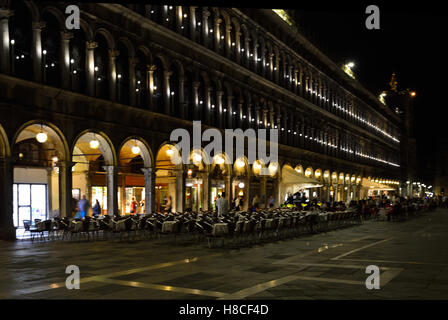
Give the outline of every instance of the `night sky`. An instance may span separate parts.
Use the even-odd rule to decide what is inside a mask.
[[[446,13],[439,6],[423,7],[421,1],[419,6],[393,7],[380,5],[380,30],[368,30],[365,26],[365,20],[368,15],[365,12],[366,5],[350,6],[291,8],[299,11],[303,27],[302,31],[328,56],[340,64],[345,61],[352,61],[356,64],[353,70],[357,79],[376,95],[387,88],[393,70],[396,74],[399,90],[408,88],[418,93],[414,101],[416,122],[415,128],[418,145],[418,151],[422,165],[436,154],[437,139],[446,138],[448,119],[443,113],[446,107],[444,98],[448,91],[445,84],[448,69],[446,61],[447,55],[446,35],[448,30]]]

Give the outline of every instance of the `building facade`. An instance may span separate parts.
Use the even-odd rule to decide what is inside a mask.
[[[282,185],[282,172],[288,168],[320,182],[323,187],[306,189],[309,196],[327,200],[345,201],[367,197],[370,189],[363,181],[375,181],[401,192],[400,143],[403,132],[401,118],[320,51],[294,28],[285,13],[271,10],[157,5],[130,5],[90,3],[80,3],[80,29],[67,30],[65,9],[69,2],[3,1],[0,11],[0,32],[2,36],[0,47],[0,232],[3,238],[14,238],[15,227],[22,227],[24,219],[47,218],[53,215],[72,216],[74,199],[86,196],[91,201],[99,200],[105,214],[129,214],[132,199],[140,203],[139,212],[163,211],[166,200],[171,197],[173,211],[213,210],[215,196],[225,190],[230,199],[241,194],[246,209],[254,195],[260,195],[262,205],[273,195],[277,206],[283,202],[286,192],[297,191]],[[191,132],[193,120],[200,120],[203,128],[279,129],[279,163],[264,164],[260,160],[250,164],[246,157],[228,159],[229,155],[223,153],[206,162],[201,148],[191,151],[192,164],[175,166],[170,160],[177,151],[169,136],[175,128],[183,128]],[[259,176],[259,170],[268,165],[270,176]]]

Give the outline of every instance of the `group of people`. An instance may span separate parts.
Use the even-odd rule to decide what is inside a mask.
[[[90,203],[87,199],[85,194],[79,201],[74,198],[72,199],[73,217],[76,219],[80,218],[84,218],[89,215],[90,208],[92,208],[92,216],[96,217],[102,214],[102,208],[97,198],[95,201],[95,203],[92,207]],[[137,202],[135,197],[133,197],[130,203],[130,214],[133,215],[144,212],[145,199],[144,199],[139,203]],[[169,211],[171,211],[171,205],[169,205]],[[171,204],[171,197],[169,197],[170,202]],[[142,210],[139,209],[142,208]]]
[[[86,195],[83,195],[81,199],[78,202],[77,200],[73,198],[72,201],[72,207],[75,211],[74,212],[74,218],[82,218],[86,217],[89,213],[89,210],[91,206],[89,201],[87,200]],[[99,202],[97,198],[92,208],[92,214],[93,216],[97,216],[101,214],[101,207]]]

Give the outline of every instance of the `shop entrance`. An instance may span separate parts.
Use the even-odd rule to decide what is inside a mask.
[[[47,185],[43,184],[13,184],[13,219],[15,227],[23,227],[23,220],[29,220],[33,222],[36,219],[45,220],[48,218],[47,209]]]

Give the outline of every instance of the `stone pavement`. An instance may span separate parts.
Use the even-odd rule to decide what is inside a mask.
[[[439,209],[403,222],[369,221],[362,225],[313,235],[236,249],[216,248],[209,249],[205,244],[185,244],[181,245],[151,240],[133,241],[106,240],[92,241],[0,242],[0,298],[25,299],[288,299],[448,299],[448,209]],[[377,290],[367,290],[365,285],[367,265],[378,265],[381,271],[381,288]],[[66,277],[65,270],[68,265],[77,265],[80,269],[81,281],[80,290],[68,290],[65,286]]]

